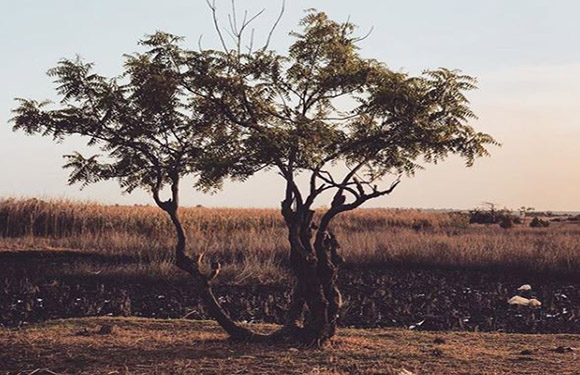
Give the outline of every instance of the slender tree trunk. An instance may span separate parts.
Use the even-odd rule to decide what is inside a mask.
[[[162,207],[168,214],[174,226],[176,232],[177,242],[175,249],[176,265],[189,274],[196,280],[197,287],[201,294],[202,300],[209,313],[217,322],[230,336],[233,340],[248,341],[266,341],[268,336],[255,333],[248,329],[236,323],[221,306],[213,293],[210,282],[219,272],[219,264],[213,266],[212,274],[204,275],[200,268],[201,255],[196,262],[186,254],[186,237],[178,213],[178,208],[174,206],[170,207]]]

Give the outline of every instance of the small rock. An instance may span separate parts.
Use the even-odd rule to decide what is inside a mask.
[[[529,284],[526,284],[522,285],[516,290],[521,291],[531,291],[532,289],[531,285]]]
[[[532,355],[533,353],[533,351],[528,349],[524,349],[526,350],[522,350],[520,353],[520,355]]]
[[[113,330],[113,326],[105,324],[103,325],[101,325],[99,329],[96,333],[100,335],[105,335],[112,334]]]
[[[405,369],[401,369],[398,374],[399,375],[414,375],[416,374],[410,371]]]

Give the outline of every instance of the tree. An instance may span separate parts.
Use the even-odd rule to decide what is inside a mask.
[[[202,189],[219,188],[220,181],[212,178],[212,173],[201,174],[201,164],[208,170],[219,169],[220,163],[227,163],[233,152],[223,157],[208,151],[215,148],[222,151],[234,146],[235,136],[230,135],[212,120],[196,110],[197,101],[183,89],[181,73],[176,69],[175,62],[182,58],[183,51],[174,46],[181,38],[159,31],[139,43],[149,49],[145,53],[126,56],[124,75],[109,79],[92,72],[93,64],[84,62],[79,58],[61,60],[56,67],[48,71],[58,85],[57,92],[61,97],[60,108],[49,109],[51,102],[17,98],[19,105],[13,112],[13,129],[52,137],[56,142],[75,135],[84,137],[89,145],[99,147],[103,155],[85,157],[79,153],[64,156],[67,161],[64,167],[71,169],[69,184],[79,183],[83,186],[105,180],[117,180],[124,192],[130,193],[138,187],[150,192],[155,203],[167,213],[176,231],[175,261],[177,266],[192,275],[198,283],[202,297],[210,312],[226,328],[231,320],[221,308],[208,284],[219,273],[220,263],[213,263],[209,273],[202,272],[203,253],[188,257],[186,253],[186,236],[179,217],[179,184],[185,176],[192,174],[198,177],[196,187]],[[169,188],[170,197],[164,200],[161,196],[165,187]]]
[[[244,23],[240,29],[231,23],[229,32],[234,38],[231,47],[222,39],[222,50],[193,52],[186,63],[185,86],[192,94],[203,98],[202,110],[238,132],[245,166],[252,170],[273,169],[285,180],[286,186],[281,211],[287,225],[292,269],[297,279],[285,329],[302,342],[321,345],[335,334],[342,299],[336,283],[338,270],[343,261],[339,253],[339,242],[331,230],[331,223],[337,215],[361,206],[367,201],[389,194],[399,185],[401,175],[412,175],[426,163],[436,163],[451,155],[460,155],[470,167],[476,158],[489,154],[485,146],[498,144],[491,136],[474,130],[467,122],[475,117],[465,93],[476,88],[474,78],[446,68],[426,71],[418,76],[392,71],[377,60],[362,58],[357,44],[363,39],[355,35],[355,26],[349,22],[338,23],[329,19],[325,13],[310,10],[300,23],[301,31],[292,33],[294,40],[285,56],[264,47],[256,50],[242,48]],[[316,212],[314,206],[330,195],[330,207]],[[380,188],[380,181],[387,176],[393,176],[392,183]],[[216,6],[212,6],[217,33],[222,36],[216,17]],[[299,184],[299,178],[306,178],[307,184]],[[229,174],[226,168],[219,173]]]
[[[42,103],[26,100],[15,111],[15,128],[60,138],[75,134],[87,136],[91,143],[98,143],[114,162],[102,163],[95,158],[70,157],[71,182],[89,183],[116,177],[127,190],[139,186],[149,189],[158,205],[169,214],[177,233],[176,264],[197,279],[210,313],[234,339],[253,341],[291,340],[310,345],[321,345],[335,335],[341,304],[341,297],[336,281],[342,258],[339,253],[339,243],[331,228],[332,221],[339,214],[359,207],[368,201],[391,193],[399,185],[402,174],[412,175],[425,164],[440,162],[450,155],[460,155],[470,167],[476,158],[488,154],[486,145],[497,144],[491,136],[475,131],[467,122],[474,117],[464,92],[475,89],[475,79],[460,72],[441,68],[416,76],[390,70],[383,63],[360,56],[355,26],[351,22],[338,23],[328,19],[325,13],[310,10],[300,23],[301,31],[293,33],[294,41],[285,55],[269,49],[270,32],[263,47],[254,50],[253,32],[246,49],[244,32],[255,16],[237,23],[234,10],[229,33],[235,43],[228,45],[218,24],[215,5],[210,4],[223,49],[193,51],[181,47],[180,38],[164,33],[153,34],[141,43],[149,49],[146,53],[129,57],[126,65],[128,82],[122,83],[90,74],[90,65],[64,60],[51,74],[56,75],[65,108],[47,111]],[[177,213],[178,181],[189,172],[198,176],[197,188],[214,189],[225,178],[247,178],[258,170],[274,169],[285,181],[281,212],[287,225],[291,265],[296,281],[286,321],[282,328],[268,335],[256,334],[232,320],[214,298],[210,283],[220,270],[217,263],[207,276],[200,271],[201,256],[187,256],[185,238]],[[172,197],[165,202],[158,197],[164,185],[171,187]],[[317,212],[314,206],[326,201],[330,196],[330,206]],[[380,188],[383,178],[393,176],[392,183]]]

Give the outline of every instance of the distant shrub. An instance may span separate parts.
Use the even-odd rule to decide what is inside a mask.
[[[506,220],[510,219],[512,226],[514,219],[510,211],[506,209],[498,210],[491,209],[487,210],[477,208],[469,211],[469,223],[474,224],[499,224]]]
[[[469,220],[470,224],[476,223],[477,224],[492,224],[495,222],[495,218],[492,212],[479,209],[474,209],[469,212],[470,216]]]
[[[512,218],[510,217],[512,216],[503,216],[499,224],[500,227],[504,229],[508,229],[512,227],[513,227],[514,223]]]
[[[550,224],[550,222],[546,220],[541,219],[536,216],[537,217],[534,217],[530,223],[530,227],[536,228],[543,227],[548,227]]]

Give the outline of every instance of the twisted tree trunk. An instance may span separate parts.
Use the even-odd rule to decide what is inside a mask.
[[[321,346],[335,335],[341,304],[341,296],[336,282],[342,259],[338,254],[339,245],[337,239],[328,229],[332,217],[325,215],[318,226],[313,223],[314,211],[302,209],[291,210],[288,201],[282,203],[282,210],[288,229],[289,242],[291,247],[290,259],[293,272],[296,279],[292,300],[292,305],[295,310],[293,317],[297,317],[296,324],[304,311],[306,313],[297,339],[304,344],[314,346]]]
[[[175,258],[176,266],[193,277],[207,311],[234,340],[254,342],[274,342],[285,341],[311,346],[321,346],[335,335],[341,298],[336,282],[338,270],[342,260],[337,253],[339,246],[335,236],[327,229],[331,218],[323,219],[318,227],[313,224],[314,210],[288,210],[287,204],[283,203],[283,212],[288,228],[288,237],[291,249],[290,256],[291,266],[296,279],[291,301],[283,327],[269,334],[258,334],[234,321],[222,307],[213,293],[210,283],[219,275],[220,263],[213,263],[210,272],[206,274],[202,270],[203,253],[192,257],[186,254],[186,236],[178,214],[178,190],[176,184],[172,186],[173,198],[166,201],[160,201],[158,192],[154,192],[154,198],[159,207],[167,213],[174,227],[176,235]]]

